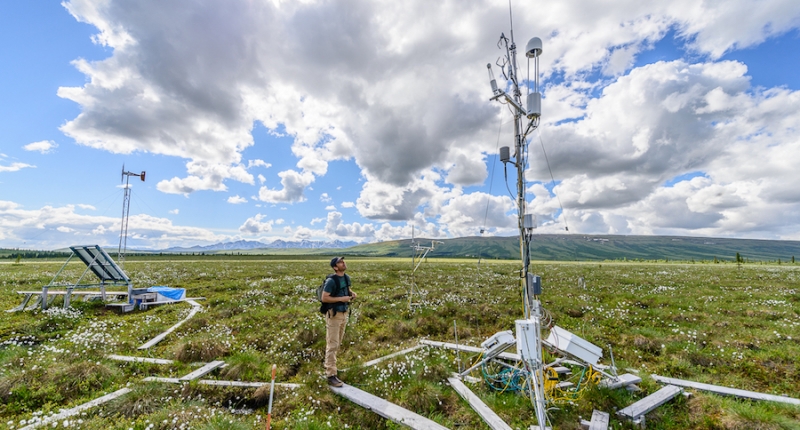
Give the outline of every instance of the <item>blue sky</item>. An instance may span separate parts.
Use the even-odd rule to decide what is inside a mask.
[[[120,171],[147,172],[145,183],[133,178],[128,247],[156,249],[237,240],[341,240],[367,242],[411,237],[412,225],[418,235],[434,238],[515,234],[516,212],[495,157],[496,147],[512,145],[510,116],[503,106],[492,102],[484,66],[503,54],[495,47],[501,31],[508,35],[508,2],[351,2],[211,1],[199,3],[164,1],[75,0],[66,2],[16,2],[3,6],[0,22],[0,247],[50,249],[83,243],[118,244],[122,198]],[[794,1],[731,1],[720,4],[674,1],[653,5],[631,0],[597,4],[574,0],[545,5],[514,4],[514,34],[520,47],[532,36],[542,37],[541,79],[544,96],[542,126],[531,138],[527,210],[537,216],[540,233],[564,232],[565,223],[573,234],[656,234],[800,240],[800,191],[795,185],[800,154],[800,4]],[[547,151],[555,183],[541,154],[540,137]],[[526,76],[527,64],[521,56],[519,75]]]

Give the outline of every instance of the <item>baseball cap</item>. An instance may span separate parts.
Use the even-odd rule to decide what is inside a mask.
[[[344,260],[344,257],[334,257],[331,261],[330,263],[331,267],[335,267],[340,261]]]

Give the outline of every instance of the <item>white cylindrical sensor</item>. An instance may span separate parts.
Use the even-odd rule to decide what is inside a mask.
[[[530,119],[537,118],[541,116],[541,93],[537,92],[534,92],[527,95],[527,118]]]

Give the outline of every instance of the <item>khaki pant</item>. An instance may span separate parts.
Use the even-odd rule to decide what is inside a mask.
[[[329,310],[326,315],[326,351],[324,364],[326,377],[337,375],[337,369],[336,364],[337,360],[336,355],[341,345],[345,332],[345,328],[347,321],[347,312],[338,312],[333,316],[334,310]]]

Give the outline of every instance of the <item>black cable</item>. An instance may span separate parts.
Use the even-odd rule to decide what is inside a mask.
[[[516,197],[515,196],[511,191],[508,184],[507,167],[506,163],[504,163],[504,171],[505,183],[510,196],[515,203],[515,206],[517,206],[519,212],[519,208],[518,205],[516,201]]]

